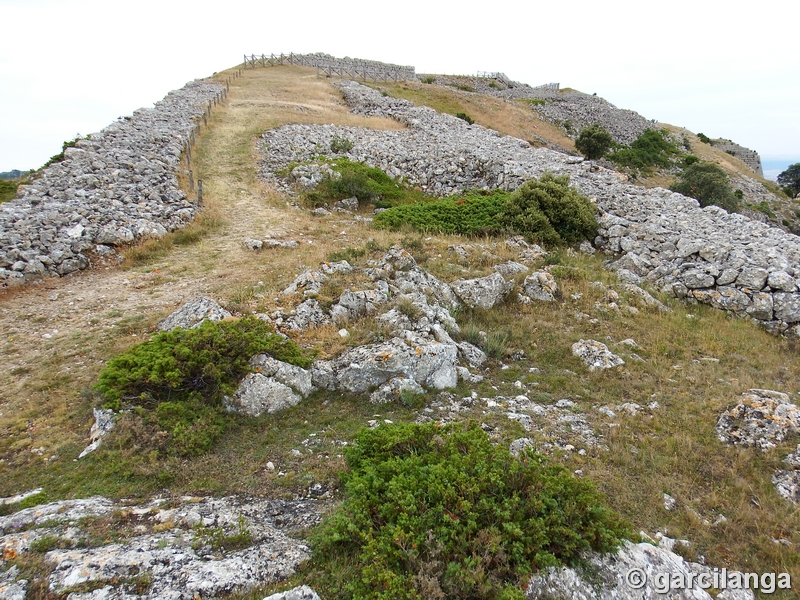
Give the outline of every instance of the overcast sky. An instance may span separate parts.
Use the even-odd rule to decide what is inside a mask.
[[[420,73],[474,74],[479,70],[505,72],[511,79],[534,85],[551,82],[601,96],[621,108],[714,137],[724,137],[755,150],[765,159],[781,157],[787,162],[800,162],[800,3],[795,0],[765,0],[747,5],[715,0],[678,0],[644,3],[639,0],[512,2],[505,0],[471,4],[408,0],[403,2],[234,0],[211,3],[162,0],[0,0],[0,171],[38,167],[59,150],[64,140],[97,131],[117,118],[161,99],[168,91],[241,62],[243,53],[318,52],[411,65]]]

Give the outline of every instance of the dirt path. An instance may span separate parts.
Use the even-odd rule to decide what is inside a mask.
[[[17,469],[32,461],[61,459],[62,449],[82,444],[91,423],[89,389],[106,360],[149,333],[160,319],[189,299],[205,294],[241,310],[271,298],[305,266],[316,264],[334,249],[356,244],[369,235],[363,225],[336,219],[313,220],[257,179],[258,157],[255,141],[264,130],[287,123],[328,123],[398,129],[398,123],[384,119],[368,119],[349,114],[337,90],[312,70],[298,67],[246,70],[243,77],[233,80],[226,105],[215,108],[208,126],[202,128],[194,154],[194,177],[204,180],[204,200],[209,211],[222,219],[222,224],[193,245],[175,246],[164,258],[141,267],[125,269],[115,265],[102,265],[70,277],[48,279],[0,295],[0,341],[6,364],[0,376],[0,444],[0,481],[5,468]],[[274,249],[255,254],[242,246],[243,238],[293,238],[302,244],[296,249]],[[5,490],[0,482],[0,495],[15,490]],[[254,296],[254,287],[260,291],[261,298]],[[230,73],[221,73],[217,77],[223,80]]]

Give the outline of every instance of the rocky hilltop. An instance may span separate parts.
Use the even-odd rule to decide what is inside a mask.
[[[124,600],[264,597],[268,600],[312,600],[346,594],[345,584],[314,561],[308,532],[358,486],[341,483],[351,457],[364,450],[360,435],[405,425],[431,428],[433,448],[467,422],[486,445],[514,462],[550,464],[563,482],[592,481],[631,528],[614,552],[582,551],[578,563],[505,579],[504,597],[638,600],[648,598],[751,600],[754,586],[769,595],[769,570],[799,577],[800,429],[800,363],[795,350],[800,329],[800,237],[669,191],[635,185],[624,173],[400,99],[355,81],[317,76],[315,67],[281,64],[245,70],[211,118],[207,112],[231,72],[191,84],[78,143],[0,212],[0,277],[7,290],[0,299],[6,362],[0,378],[0,599]],[[368,202],[347,196],[312,210],[306,194],[333,175],[334,158],[370,165],[435,197],[474,189],[511,191],[547,172],[564,176],[598,208],[599,235],[573,248],[541,247],[520,236],[469,237],[376,229]],[[653,125],[590,95],[520,85],[498,75],[471,93],[534,99],[552,94],[550,119],[580,123],[577,114],[619,123],[618,140]],[[161,397],[150,387],[113,397],[96,383],[144,347],[150,353],[120,378],[127,381],[165,369],[179,379],[184,362],[218,349],[244,354],[204,363],[209,367]],[[166,240],[203,211],[215,211],[220,224],[191,241],[149,256],[132,268],[91,269],[103,256],[116,257],[145,237]],[[445,571],[433,532],[423,541],[431,549],[415,583],[444,598],[436,578]],[[536,523],[506,522],[496,530],[519,540],[551,518],[559,527],[560,509],[542,508]],[[399,527],[387,545],[417,569],[421,555]],[[200,206],[182,177],[184,161],[207,181],[206,207]],[[248,326],[271,339],[271,350],[243,351]],[[446,506],[441,522],[454,527],[469,508],[461,500]],[[504,569],[508,555],[490,552],[475,574]],[[413,509],[439,482],[414,497],[406,491],[413,477],[398,488]],[[364,513],[376,524],[397,511],[378,495],[387,512]],[[242,367],[233,380],[222,382],[216,366]],[[664,576],[702,583],[664,590]],[[332,71],[340,66],[332,56],[306,55]],[[379,62],[346,60],[348,66],[381,70]],[[186,143],[195,134],[200,147],[189,157]],[[571,541],[579,528],[561,527]]]

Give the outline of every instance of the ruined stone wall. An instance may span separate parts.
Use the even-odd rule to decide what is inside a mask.
[[[739,145],[729,140],[721,139],[712,140],[714,147],[718,148],[736,157],[746,164],[747,167],[763,178],[763,173],[760,156],[757,152],[748,148]]]
[[[0,286],[16,285],[46,275],[65,275],[88,267],[96,255],[115,254],[112,248],[148,236],[161,236],[193,220],[198,205],[188,200],[178,184],[177,174],[182,152],[198,118],[202,116],[211,101],[220,96],[223,87],[216,83],[197,81],[170,93],[153,107],[141,109],[66,149],[63,160],[44,169],[30,185],[21,187],[17,199],[0,205]]]
[[[601,229],[594,244],[618,256],[612,266],[630,282],[649,281],[653,286],[675,296],[706,303],[741,316],[753,318],[772,331],[800,334],[800,237],[739,214],[730,214],[715,206],[701,208],[695,200],[661,188],[649,189],[628,184],[626,176],[581,158],[531,146],[523,140],[501,134],[399,99],[383,97],[379,92],[352,82],[339,84],[354,113],[393,117],[409,127],[402,131],[382,131],[353,127],[289,125],[264,133],[262,175],[290,192],[294,181],[277,179],[274,173],[290,163],[307,161],[329,147],[334,136],[344,136],[354,142],[347,158],[381,168],[394,177],[404,179],[434,195],[446,195],[473,188],[513,190],[527,180],[548,171],[571,176],[571,184],[595,201],[601,213]]]

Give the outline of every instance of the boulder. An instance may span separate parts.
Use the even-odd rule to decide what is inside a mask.
[[[772,449],[790,435],[800,433],[800,408],[793,404],[787,394],[776,391],[760,389],[751,389],[744,393],[736,406],[722,413],[715,428],[719,439],[724,443],[748,446],[755,446],[763,450]]]
[[[545,271],[538,271],[526,277],[522,285],[522,292],[532,300],[543,301],[554,301],[558,289],[556,281],[551,274]]]
[[[259,416],[265,413],[272,413],[298,404],[303,398],[291,388],[271,377],[265,376],[259,373],[251,373],[241,382],[238,389],[232,397],[224,397],[223,402],[228,411],[255,417]]]
[[[162,331],[169,331],[176,328],[190,329],[198,327],[206,320],[219,321],[232,316],[231,314],[212,299],[207,297],[203,296],[185,304],[158,324],[158,329]]]
[[[498,272],[484,277],[473,279],[459,279],[451,283],[451,287],[457,296],[469,307],[478,307],[486,309],[490,309],[502,302],[514,286],[513,282],[507,282]]]
[[[370,402],[377,404],[387,403],[399,399],[403,392],[414,394],[422,394],[426,392],[414,379],[399,377],[395,377],[386,382],[370,395]]]
[[[266,354],[260,354],[253,357],[250,361],[250,365],[255,372],[274,379],[279,382],[289,387],[302,396],[306,397],[316,389],[313,384],[311,372],[302,368],[276,359]]]
[[[591,372],[598,369],[605,369],[614,368],[625,364],[624,360],[618,356],[610,352],[606,345],[600,342],[593,340],[584,340],[582,339],[572,345],[571,349],[573,354],[581,359],[589,368]]]
[[[114,418],[114,411],[100,408],[93,408],[93,414],[95,421],[90,430],[90,444],[80,454],[77,458],[82,458],[98,448],[102,440],[113,428],[115,423]]]

